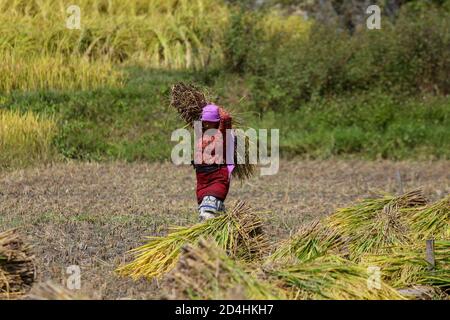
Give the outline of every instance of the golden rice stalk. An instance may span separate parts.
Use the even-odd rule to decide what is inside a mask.
[[[394,289],[383,282],[379,283],[379,287],[370,287],[370,275],[367,268],[350,261],[334,255],[326,255],[310,261],[289,266],[285,266],[280,269],[269,271],[271,274],[284,282],[286,286],[297,290],[297,299],[329,299],[333,300],[372,299],[402,299],[403,297]]]
[[[34,286],[31,290],[29,295],[27,295],[27,299],[36,300],[87,300],[88,298],[67,289],[62,286],[55,283],[51,281],[47,281],[49,282],[40,283]]]
[[[35,279],[35,268],[29,246],[25,245],[18,234],[16,229],[12,229],[0,233],[0,299],[7,299],[23,295],[28,291]]]
[[[410,224],[412,233],[415,238],[424,240],[429,239],[450,239],[450,194],[448,196],[437,202],[424,207],[409,211],[410,215],[408,221]]]
[[[296,234],[277,245],[274,252],[268,257],[267,262],[271,263],[289,260],[304,262],[311,260],[331,252],[335,254],[344,253],[345,247],[345,241],[337,232],[323,225],[318,220],[307,224],[299,229]]]
[[[40,116],[30,111],[23,113],[16,111],[2,110],[0,107],[0,167],[23,167],[30,164],[38,162],[47,162],[53,159],[56,153],[52,144],[53,139],[57,133],[57,126],[53,118],[48,119]]]
[[[197,245],[188,245],[183,248],[183,252],[177,267],[169,275],[169,287],[173,287],[173,298],[178,299],[250,299],[285,299],[286,297],[280,289],[266,281],[257,278],[255,274],[249,271],[249,266],[244,266],[241,262],[231,259],[222,248],[221,249],[213,239],[201,239]]]
[[[427,201],[420,190],[414,190],[399,196],[384,195],[384,197],[372,199],[365,199],[351,207],[340,209],[327,219],[327,225],[335,230],[349,240],[349,250],[352,258],[357,259],[363,254],[370,252],[374,253],[380,250],[386,250],[389,246],[399,244],[404,244],[409,242],[408,226],[404,222],[402,209],[423,206]]]
[[[401,288],[406,286],[426,284],[444,288],[450,288],[450,241],[447,240],[435,241],[434,248],[435,266],[433,271],[426,259],[426,246],[425,241],[417,241],[412,244],[404,246],[397,246],[391,249],[390,254],[377,254],[365,255],[361,261],[365,264],[379,267],[382,274],[383,279],[391,284],[392,286]]]
[[[245,260],[252,260],[260,257],[268,246],[268,240],[262,232],[262,220],[245,203],[240,201],[229,211],[217,217],[195,225],[190,227],[176,227],[166,237],[148,237],[148,243],[131,251],[135,256],[134,261],[118,269],[119,274],[131,276],[134,279],[142,277],[148,278],[159,277],[172,269],[178,261],[182,247],[188,243],[195,243],[202,237],[212,237],[227,254],[233,257]]]

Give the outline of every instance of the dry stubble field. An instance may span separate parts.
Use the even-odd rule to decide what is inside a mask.
[[[194,192],[195,182],[193,170],[189,167],[176,167],[171,164],[83,163],[70,163],[8,172],[0,172],[0,231],[17,226],[33,246],[37,259],[38,281],[52,280],[61,283],[66,277],[66,267],[75,263],[81,267],[82,293],[92,298],[122,299],[153,299],[166,297],[164,287],[157,282],[137,281],[117,277],[113,270],[127,259],[126,251],[141,244],[146,235],[163,235],[170,225],[187,225],[197,221]],[[242,185],[235,180],[227,201],[228,205],[239,199],[250,202],[266,219],[266,231],[274,241],[288,236],[304,222],[327,215],[338,207],[346,206],[356,199],[372,195],[378,191],[398,192],[402,185],[405,190],[422,187],[426,195],[434,200],[442,197],[450,192],[450,161],[421,162],[359,161],[330,160],[326,161],[283,161],[276,176],[257,177]],[[402,176],[400,185],[397,172]]]

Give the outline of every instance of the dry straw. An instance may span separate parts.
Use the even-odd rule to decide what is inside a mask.
[[[166,237],[148,237],[148,243],[131,251],[135,256],[134,261],[118,269],[119,274],[130,276],[135,279],[142,277],[150,279],[154,277],[159,277],[173,269],[178,261],[182,247],[189,243],[195,243],[202,237],[210,237],[216,241],[218,245],[226,251],[228,255],[237,259],[250,260],[258,258],[266,251],[268,244],[267,240],[262,231],[262,221],[251,209],[251,208],[242,202],[238,202],[231,210],[217,217],[195,225],[190,227],[180,227],[174,228]]]
[[[0,299],[4,299],[15,298],[24,294],[28,291],[35,279],[35,269],[33,261],[33,257],[28,246],[24,244],[16,230],[14,229],[0,233]]]
[[[176,109],[184,122],[191,127],[193,126],[193,122],[200,120],[203,107],[209,103],[209,93],[206,93],[199,88],[191,84],[177,83],[171,88],[171,106]],[[245,148],[240,148],[236,150],[234,159],[236,164],[232,174],[234,177],[242,181],[249,178],[254,175],[256,166],[250,163],[249,155],[250,145],[252,142],[248,137],[244,137],[246,146]],[[236,123],[234,116],[232,114],[233,122]],[[243,133],[236,133],[239,135]],[[237,138],[241,138],[238,135]]]
[[[223,249],[218,246],[213,239],[201,239],[197,245],[189,245],[183,248],[183,252],[180,261],[175,270],[169,274],[169,282],[174,289],[174,298],[181,299],[278,299],[286,298],[285,294],[278,288],[269,282],[257,278],[256,274],[249,271],[250,267],[230,258]]]

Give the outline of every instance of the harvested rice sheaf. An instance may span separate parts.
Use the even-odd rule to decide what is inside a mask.
[[[415,190],[399,196],[386,195],[380,198],[370,199],[365,199],[351,207],[340,209],[327,219],[327,225],[349,240],[348,247],[352,258],[357,260],[362,255],[369,252],[375,253],[381,250],[389,250],[389,247],[393,245],[406,244],[410,242],[409,232],[409,228],[403,216],[405,214],[403,209],[424,206],[428,202],[420,190]]]
[[[427,239],[450,239],[450,195],[443,199],[430,205],[408,211],[409,216],[408,221],[411,227],[412,234],[415,238],[424,240]]]
[[[20,296],[27,292],[35,279],[35,269],[32,255],[29,246],[25,245],[18,234],[17,230],[13,229],[0,233],[0,299],[7,299]]]
[[[177,110],[184,122],[191,127],[193,127],[193,122],[200,120],[203,107],[204,107],[209,103],[208,101],[209,93],[205,93],[199,88],[191,84],[177,83],[171,88],[171,100],[170,105]],[[246,148],[236,150],[235,155],[235,168],[232,173],[233,177],[242,181],[251,177],[255,174],[256,165],[250,163],[249,154],[249,149],[250,141],[247,136],[245,138]],[[235,115],[231,115],[233,119],[233,123],[236,123],[236,119]]]
[[[180,227],[174,228],[166,237],[149,237],[146,244],[131,251],[135,256],[134,261],[118,269],[119,274],[130,276],[135,279],[142,277],[148,278],[159,277],[174,268],[179,259],[182,247],[189,243],[195,243],[202,237],[211,237],[231,257],[244,260],[251,260],[259,258],[264,254],[268,246],[268,241],[262,231],[262,220],[244,202],[238,202],[231,210],[217,217],[195,225],[190,227]]]
[[[325,254],[332,253],[336,254],[340,253],[345,254],[345,241],[337,232],[332,229],[325,226],[318,221],[313,221],[300,228],[296,234],[276,245],[274,252],[268,257],[267,262],[271,263],[284,261],[295,260],[303,262],[311,260],[321,256]]]
[[[370,275],[367,267],[362,266],[350,261],[334,255],[326,255],[304,263],[298,263],[293,265],[289,265],[268,272],[272,275],[284,282],[286,287],[297,290],[297,299],[328,299],[332,300],[371,299],[403,299],[403,297],[394,289],[385,283],[381,282],[372,287],[370,285]]]
[[[169,281],[174,287],[173,298],[180,299],[266,299],[272,300],[277,299],[287,299],[281,289],[266,281],[258,278],[257,275],[249,270],[251,267],[230,258],[223,249],[218,246],[213,239],[201,239],[197,245],[188,245],[182,249],[183,253],[177,266],[169,275]]]
[[[193,127],[193,122],[198,121],[201,117],[202,109],[208,104],[206,96],[199,88],[191,84],[177,83],[172,87],[171,92],[171,100],[170,104],[177,110],[181,117],[189,126]]]
[[[392,248],[389,254],[367,255],[362,258],[364,264],[379,267],[384,280],[388,282],[393,286],[397,288],[401,288],[413,285],[430,285],[445,289],[450,288],[450,241],[446,240],[442,240],[434,242],[434,253],[435,265],[433,269],[426,259],[426,246],[425,241],[417,241],[412,244],[404,246],[399,246]]]

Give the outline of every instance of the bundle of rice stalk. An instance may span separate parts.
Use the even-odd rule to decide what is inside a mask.
[[[187,84],[180,82],[171,87],[171,98],[170,105],[177,110],[184,122],[185,122],[191,127],[193,127],[193,122],[198,121],[201,117],[202,109],[209,103],[210,95],[209,93],[203,91],[197,87],[191,84]],[[245,141],[246,147],[235,151],[235,168],[232,173],[232,176],[242,181],[249,178],[254,175],[256,166],[253,164],[249,163],[249,156],[250,144],[252,143],[248,137],[245,137]],[[232,116],[234,125],[238,122],[234,114]],[[235,135],[240,135],[240,133],[236,131]]]
[[[363,257],[362,262],[367,265],[376,266],[380,268],[383,278],[393,286],[397,288],[402,288],[408,286],[422,284],[426,284],[444,288],[450,288],[450,241],[443,240],[434,242],[434,251],[435,267],[432,269],[426,259],[426,246],[425,241],[416,242],[406,246],[397,246],[391,249],[388,254],[367,255]]]
[[[341,236],[335,231],[321,224],[320,221],[316,220],[303,226],[291,237],[283,241],[275,246],[275,251],[270,255],[266,261],[270,263],[293,260],[304,262],[311,260],[330,252],[337,254],[342,253],[345,246],[345,242]]]
[[[202,237],[212,237],[218,244],[222,248],[231,256],[239,259],[248,260],[257,259],[261,257],[268,246],[268,240],[262,232],[262,220],[252,211],[250,207],[243,202],[239,201],[231,210],[217,217],[195,225],[190,227],[177,227],[165,237],[148,237],[148,243],[131,251],[135,256],[135,260],[128,264],[118,269],[119,274],[130,276],[135,279],[142,277],[148,278],[159,277],[172,269],[178,261],[182,247],[188,243],[195,243]]]
[[[172,86],[171,93],[171,100],[170,105],[176,109],[182,118],[189,126],[193,127],[193,122],[198,121],[201,117],[202,109],[208,104],[206,96],[200,89],[195,86],[191,84],[186,84],[181,82]]]
[[[250,155],[249,157],[250,150],[257,150],[254,145],[256,143],[247,136],[242,136],[245,134],[241,131],[236,131],[235,133],[236,139],[245,139],[245,146],[244,150],[239,149],[241,148],[236,148],[235,153],[234,159],[236,164],[232,174],[233,177],[243,181],[252,177],[255,173],[256,169],[256,165],[250,163]]]
[[[450,239],[450,195],[441,200],[428,206],[409,211],[410,215],[408,221],[410,223],[412,234],[415,238],[424,240],[425,239]]]
[[[25,245],[14,228],[13,229],[0,233],[0,299],[7,299],[23,295],[28,290],[35,279],[35,269],[33,261],[33,256],[31,255],[29,246]]]
[[[427,201],[420,190],[414,190],[399,196],[384,195],[384,197],[372,199],[365,199],[353,206],[339,210],[327,219],[327,225],[334,229],[345,237],[349,239],[349,244],[348,246],[352,259],[358,259],[362,254],[370,252],[375,253],[381,250],[387,250],[392,245],[409,243],[410,239],[407,225],[402,217],[404,213],[403,208],[411,208],[425,205]]]
[[[169,279],[170,287],[174,287],[173,294],[174,299],[222,299],[285,299],[286,297],[280,289],[273,285],[263,280],[257,278],[255,274],[248,271],[250,267],[243,264],[230,258],[223,249],[218,246],[212,238],[208,238],[199,240],[198,245],[189,245],[183,248],[183,252],[177,267],[169,275]]]
[[[359,300],[366,299],[402,299],[403,297],[394,289],[388,285],[382,282],[377,283],[371,288],[370,275],[367,268],[335,255],[326,255],[305,263],[299,263],[294,265],[282,267],[281,269],[268,271],[274,276],[283,281],[287,287],[293,288],[297,290],[297,299],[317,299],[350,300],[355,299]]]

